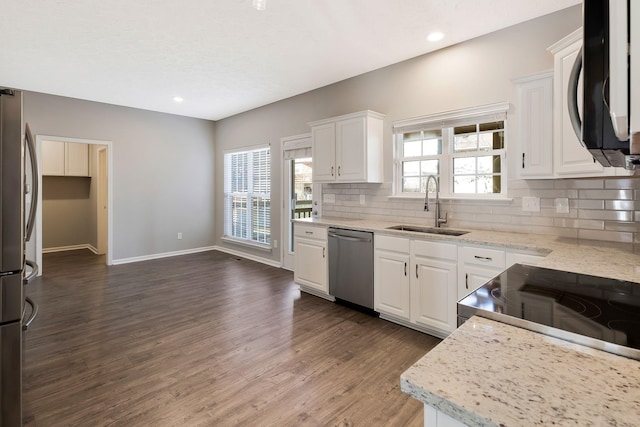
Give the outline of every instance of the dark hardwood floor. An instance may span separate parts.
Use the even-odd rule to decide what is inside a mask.
[[[304,425],[315,426],[422,426],[422,405],[399,390],[399,375],[440,341],[435,338],[300,292],[290,272],[215,251],[111,267],[104,266],[104,258],[84,250],[44,255],[44,275],[28,286],[27,292],[40,306],[40,313],[24,336],[23,411],[25,426],[272,426]]]

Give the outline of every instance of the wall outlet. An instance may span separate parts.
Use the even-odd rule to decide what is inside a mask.
[[[335,203],[335,194],[323,194],[323,202],[326,203]]]
[[[567,198],[556,198],[555,200],[555,204],[556,212],[559,213],[569,213],[569,199]]]
[[[273,240],[273,248],[278,248],[278,242],[277,240]]]
[[[177,238],[178,240],[182,240],[182,232],[178,232],[177,234]]]
[[[540,198],[538,197],[523,197],[522,200],[522,211],[531,212],[540,212]]]
[[[360,205],[364,205],[365,203],[365,195],[360,195],[360,200],[359,198]]]

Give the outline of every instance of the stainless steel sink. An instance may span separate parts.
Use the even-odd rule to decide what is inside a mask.
[[[459,236],[469,233],[466,231],[448,229],[431,227],[425,227],[410,225],[395,225],[393,226],[387,227],[387,229],[394,230],[414,232],[424,233],[431,234],[437,234],[451,236]]]

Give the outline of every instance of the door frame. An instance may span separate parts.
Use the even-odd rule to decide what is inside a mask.
[[[307,148],[311,142],[311,133],[306,133],[297,135],[281,138],[282,168],[281,192],[282,196],[281,232],[280,249],[281,268],[289,270],[293,270],[294,266],[294,253],[289,250],[290,230],[290,215],[291,209],[290,186],[289,188],[291,177],[290,160],[285,160],[284,155],[284,151],[299,148]],[[315,204],[315,197],[316,185],[313,184],[314,202]],[[314,204],[314,211],[316,206]]]
[[[97,149],[97,171],[96,175],[97,181],[96,185],[97,189],[96,206],[96,217],[97,229],[96,242],[98,254],[105,254],[108,250],[109,246],[107,240],[108,232],[109,228],[107,222],[109,216],[103,207],[109,207],[108,198],[108,188],[109,190],[108,180],[109,174],[107,169],[108,165],[108,147],[102,146]]]
[[[107,150],[107,248],[106,265],[112,265],[113,257],[113,145],[112,141],[102,140],[96,140],[76,138],[45,135],[36,135],[36,148],[38,164],[38,180],[39,188],[42,189],[42,168],[43,164],[42,157],[42,141],[46,140],[88,144],[105,146]],[[41,276],[43,271],[42,264],[42,191],[39,191],[38,198],[38,203],[36,211],[35,239],[36,261],[40,268],[38,275]]]

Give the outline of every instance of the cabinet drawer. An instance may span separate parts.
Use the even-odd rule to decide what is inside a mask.
[[[327,228],[320,226],[310,226],[298,223],[294,223],[294,236],[304,237],[309,238],[317,239],[327,241]]]
[[[410,239],[406,238],[398,237],[393,237],[384,235],[380,235],[376,234],[374,238],[374,244],[376,249],[382,249],[394,251],[399,252],[403,252],[408,254],[410,251]]]
[[[458,249],[459,261],[469,264],[487,267],[500,268],[505,268],[506,263],[505,260],[505,252],[501,250],[477,247],[467,247],[463,246]]]
[[[413,244],[414,246],[414,254],[434,258],[443,259],[451,261],[457,261],[457,246],[453,244],[449,244],[445,243],[428,241],[414,240]]]

